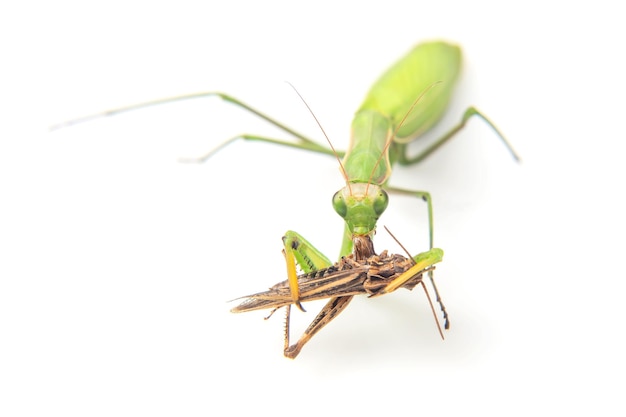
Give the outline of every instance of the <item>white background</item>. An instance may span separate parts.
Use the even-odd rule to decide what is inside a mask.
[[[623,15],[606,1],[580,2],[338,2],[107,2],[22,2],[18,10],[5,5],[0,12],[1,74],[0,199],[0,415],[138,416],[263,415],[375,415],[546,415],[550,414],[623,415],[624,343],[624,243],[623,163],[625,77]],[[474,104],[495,120],[522,156],[523,164],[515,164],[490,130],[477,120],[422,165],[394,170],[392,184],[431,191],[435,205],[435,243],[446,251],[436,276],[453,325],[441,342],[422,291],[402,291],[374,300],[360,298],[309,343],[295,361],[282,358],[282,313],[264,322],[264,312],[231,315],[228,300],[263,289],[285,278],[280,238],[287,229],[296,229],[334,260],[339,249],[343,222],[332,210],[329,198],[343,184],[334,159],[264,144],[235,143],[203,165],[178,164],[177,158],[200,155],[237,133],[280,134],[266,124],[218,99],[199,100],[106,118],[48,134],[47,127],[56,122],[136,102],[205,90],[226,91],[321,141],[319,129],[285,80],[297,86],[339,149],[347,145],[351,116],[377,76],[417,42],[435,37],[460,43],[465,53],[464,75],[449,113],[430,140],[457,121],[467,105]],[[424,204],[395,196],[382,220],[414,254],[427,248]],[[296,312],[296,338],[318,307],[309,304],[307,315]],[[383,232],[378,232],[376,248],[401,251]]]

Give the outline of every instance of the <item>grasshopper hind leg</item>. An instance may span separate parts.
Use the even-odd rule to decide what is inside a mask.
[[[331,321],[347,307],[354,296],[333,297],[322,309],[318,314],[295,344],[290,345],[289,330],[291,305],[286,306],[285,342],[284,347],[284,356],[293,360],[299,354],[302,348],[314,335]]]

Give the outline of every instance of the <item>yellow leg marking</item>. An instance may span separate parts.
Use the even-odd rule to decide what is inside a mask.
[[[430,266],[434,264],[431,260],[424,260],[417,263],[391,282],[385,287],[380,291],[369,297],[375,297],[390,293],[396,290],[401,287],[412,278],[417,275],[422,271]]]
[[[294,303],[301,311],[305,311],[300,302],[300,295],[299,286],[297,278],[296,265],[295,258],[292,249],[285,247],[285,256],[287,269],[287,273],[289,285],[292,297]]]

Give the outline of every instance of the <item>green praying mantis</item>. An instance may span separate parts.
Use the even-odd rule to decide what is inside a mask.
[[[336,151],[328,140],[329,146],[323,145],[303,135],[239,100],[220,92],[204,92],[157,100],[120,108],[74,120],[52,127],[59,128],[104,116],[109,116],[149,106],[202,97],[217,96],[265,120],[291,136],[294,141],[289,141],[254,135],[241,135],[234,137],[195,161],[204,162],[225,146],[236,140],[260,141],[335,156],[338,160],[346,185],[334,194],[332,200],[333,208],[345,221],[340,258],[351,256],[362,267],[371,268],[367,260],[376,255],[372,242],[378,220],[388,206],[390,193],[413,196],[426,202],[429,228],[429,251],[419,254],[412,260],[414,267],[398,267],[400,261],[385,259],[382,264],[396,266],[399,274],[387,278],[372,296],[379,296],[403,287],[412,289],[427,271],[443,314],[445,329],[449,328],[449,319],[434,282],[432,272],[434,264],[442,260],[442,250],[433,247],[433,212],[431,195],[427,191],[396,188],[388,185],[394,164],[411,165],[419,163],[456,135],[474,115],[491,127],[517,162],[519,157],[510,144],[492,122],[474,107],[468,107],[459,122],[417,155],[408,156],[408,145],[430,130],[443,117],[461,70],[462,53],[458,46],[442,41],[420,43],[384,73],[374,84],[354,116],[351,127],[351,138],[347,151]],[[269,299],[264,308],[286,306],[287,320],[284,355],[294,359],[311,337],[341,312],[356,294],[365,293],[365,281],[360,282],[356,291],[343,291],[345,271],[335,265],[300,234],[289,230],[283,238],[287,278],[280,297],[270,292],[256,294],[257,301],[261,298]],[[295,305],[304,312],[301,302],[310,298],[311,289],[303,290],[305,277],[317,271],[333,269],[323,274],[326,283],[333,291],[313,291],[316,298],[330,298],[297,343],[290,345],[289,338],[290,305]],[[254,304],[255,296],[249,296],[253,298],[234,308],[234,312],[258,309],[245,307]],[[305,273],[298,277],[297,266]],[[359,268],[361,278],[368,275]]]

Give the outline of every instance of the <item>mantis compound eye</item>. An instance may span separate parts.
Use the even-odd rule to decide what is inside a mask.
[[[345,199],[343,195],[343,190],[339,190],[339,191],[335,193],[332,199],[332,202],[334,210],[344,219],[347,213],[347,205]]]
[[[378,194],[375,198],[373,202],[373,206],[375,213],[379,216],[385,211],[387,207],[389,202],[389,198],[387,193],[384,190],[380,189]]]

